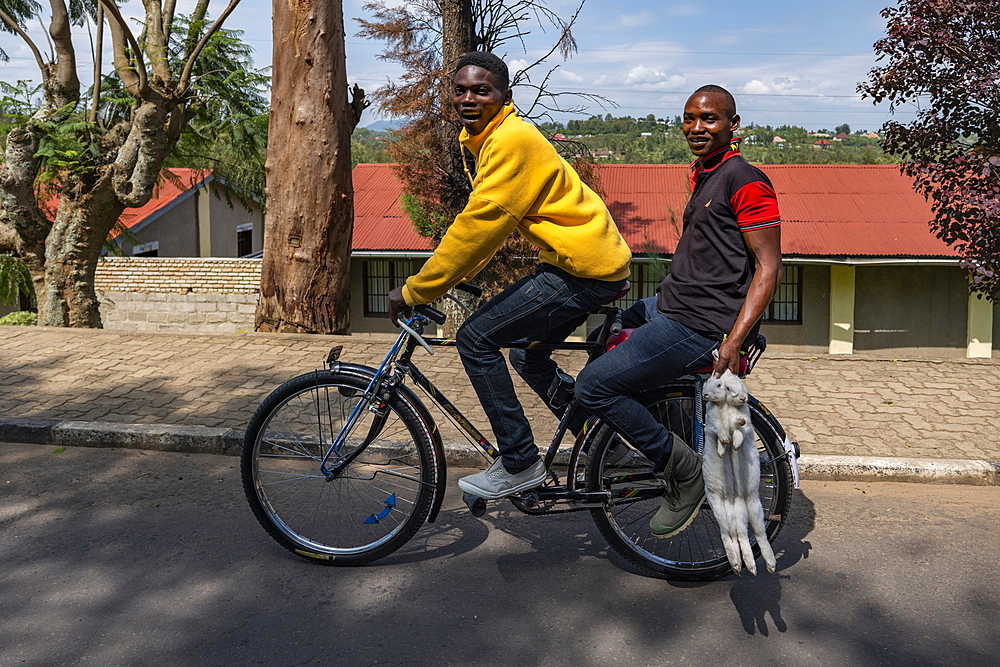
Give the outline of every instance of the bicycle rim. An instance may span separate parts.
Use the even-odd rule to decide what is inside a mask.
[[[361,399],[369,379],[324,371],[295,378],[276,390],[258,409],[247,432],[242,463],[245,492],[258,520],[274,539],[300,556],[332,564],[359,564],[380,558],[397,549],[413,535],[427,516],[433,489],[434,472],[426,427],[403,400],[394,395],[382,408],[386,422],[363,452],[336,476],[329,478],[319,470],[323,457]],[[377,416],[365,402],[351,431],[326,463],[329,469],[365,441]]]
[[[601,507],[592,510],[595,521],[611,546],[630,563],[658,577],[682,580],[710,580],[729,574],[731,570],[720,535],[720,528],[707,501],[689,527],[671,538],[659,539],[653,536],[648,527],[649,521],[660,505],[661,483],[647,475],[653,465],[641,454],[630,447],[630,455],[623,458],[619,450],[624,444],[612,430],[605,426],[596,434],[588,470],[588,489],[609,491],[612,498]],[[764,425],[763,416],[752,409],[756,445],[761,463],[760,501],[764,509],[766,530],[770,540],[774,540],[785,519],[790,501],[790,471],[777,441]],[[692,387],[683,387],[668,391],[648,404],[649,411],[673,433],[675,440],[693,446],[692,421]],[[751,533],[754,556],[759,557],[759,549]]]

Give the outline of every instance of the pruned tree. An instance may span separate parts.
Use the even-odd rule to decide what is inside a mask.
[[[1000,122],[1000,5],[995,0],[901,0],[896,7],[885,8],[881,15],[887,19],[887,35],[874,46],[884,64],[872,69],[867,81],[860,83],[857,90],[877,103],[888,100],[892,111],[908,104],[917,107],[915,119],[909,123],[890,121],[884,125],[884,149],[901,157],[901,170],[914,179],[916,189],[930,200],[935,217],[930,224],[935,234],[962,254],[962,265],[968,272],[970,288],[995,302],[1000,298]]]
[[[199,0],[189,21],[175,15],[175,0],[143,0],[145,15],[141,31],[136,35],[113,0],[100,0],[101,14],[92,0],[51,0],[48,28],[52,52],[46,56],[25,31],[26,20],[43,18],[41,6],[33,0],[0,0],[0,26],[24,40],[34,56],[41,76],[40,104],[29,113],[17,118],[7,134],[0,174],[0,251],[11,250],[26,261],[38,297],[39,324],[54,326],[99,327],[101,323],[93,276],[107,235],[126,208],[142,206],[150,200],[164,163],[193,117],[192,105],[209,94],[205,84],[212,74],[200,67],[201,58],[240,0],[231,0],[214,21],[208,21],[209,0]],[[72,31],[96,19],[98,41],[102,41],[105,19],[113,46],[114,77],[97,77],[88,105],[83,103]],[[233,92],[240,89],[231,78],[225,85]],[[253,89],[253,78],[242,80]]]
[[[319,0],[273,0],[273,29],[274,41],[272,99],[267,160],[268,223],[265,233],[261,288],[256,317],[256,330],[310,333],[346,333],[350,324],[349,268],[353,220],[353,189],[351,179],[350,137],[366,105],[363,91],[355,85],[348,101],[342,3]]]

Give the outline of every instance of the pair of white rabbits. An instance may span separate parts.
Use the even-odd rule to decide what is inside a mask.
[[[720,377],[710,376],[703,384],[703,397],[707,402],[705,444],[703,460],[703,473],[707,499],[721,530],[721,535],[728,559],[735,573],[740,573],[744,564],[751,573],[756,575],[756,567],[748,535],[748,521],[753,530],[762,555],[769,572],[775,572],[775,558],[765,532],[763,509],[758,494],[760,479],[760,462],[749,409],[747,389],[741,380],[727,369]]]

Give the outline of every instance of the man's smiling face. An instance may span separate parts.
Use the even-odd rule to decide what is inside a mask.
[[[502,90],[496,76],[492,72],[474,65],[467,65],[457,72],[454,79],[453,104],[459,115],[462,125],[470,135],[479,134],[511,98],[511,89]]]
[[[717,92],[703,92],[692,95],[685,105],[682,126],[682,130],[687,140],[690,149],[697,158],[704,158],[727,146],[731,142],[734,131],[740,127],[740,118],[733,110],[729,109],[725,95]]]

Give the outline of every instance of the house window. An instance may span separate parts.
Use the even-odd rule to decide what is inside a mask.
[[[802,291],[801,287],[802,267],[785,265],[782,281],[777,290],[772,301],[767,308],[762,319],[764,322],[802,324]]]
[[[135,245],[132,250],[132,255],[135,257],[158,257],[158,241],[151,241],[153,242],[144,243]]]
[[[253,253],[252,234],[253,227],[252,223],[238,225],[236,228],[237,236],[237,257],[244,257]]]
[[[633,285],[627,295],[615,302],[616,306],[625,309],[631,306],[637,301],[655,295],[656,288],[669,271],[669,264],[663,261],[655,260],[651,262],[633,262],[631,266],[631,275],[629,279]]]
[[[407,278],[415,273],[416,269],[415,262],[408,260],[369,260],[363,262],[364,302],[364,315],[379,317],[388,315],[387,296],[390,290],[403,284]]]

